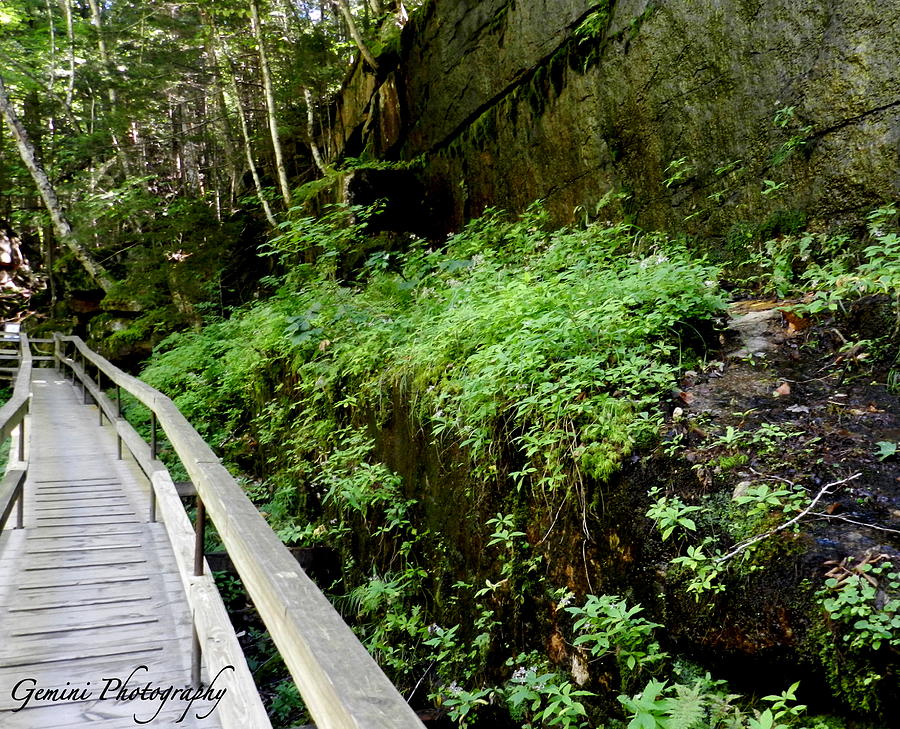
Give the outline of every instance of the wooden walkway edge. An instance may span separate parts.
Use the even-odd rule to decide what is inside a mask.
[[[53,336],[55,369],[33,369],[27,337],[22,333],[13,397],[0,408],[0,439],[16,435],[6,475],[0,481],[0,729],[73,728],[89,723],[101,729],[177,726],[231,729],[272,729],[203,553],[205,523],[211,521],[290,672],[318,729],[423,729],[422,723],[323,594],[308,577],[205,442],[166,396],[122,371],[86,347],[78,337]],[[163,431],[191,479],[198,509],[192,526],[166,466],[157,459],[158,428]],[[149,445],[121,414],[121,391],[128,392],[150,410],[152,425]]]

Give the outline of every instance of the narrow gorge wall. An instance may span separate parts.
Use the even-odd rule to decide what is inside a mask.
[[[424,216],[450,230],[491,204],[518,211],[542,197],[559,223],[589,217],[631,216],[639,225],[728,237],[749,224],[775,233],[802,220],[814,227],[848,224],[900,192],[900,82],[896,51],[900,37],[900,2],[861,0],[703,0],[687,3],[676,0],[434,0],[403,32],[399,61],[383,64],[377,79],[357,66],[337,101],[329,146],[336,156],[407,160],[423,155]]]

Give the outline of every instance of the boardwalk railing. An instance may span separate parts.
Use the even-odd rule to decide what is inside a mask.
[[[12,397],[0,408],[0,444],[8,438],[18,426],[18,462],[14,464],[10,453],[10,463],[0,483],[0,530],[4,527],[14,505],[17,506],[17,515],[16,528],[21,529],[23,525],[24,501],[24,492],[23,488],[27,472],[25,429],[25,417],[29,409],[32,357],[27,336],[23,332],[14,339],[9,338],[4,340],[9,343],[17,342],[19,347],[18,368],[15,377]]]
[[[293,678],[318,729],[422,729],[421,722],[323,594],[308,577],[220,461],[168,397],[121,370],[88,348],[80,338],[55,335],[55,354],[61,373],[67,368],[98,407],[101,424],[105,415],[151,481],[155,497],[150,519],[155,519],[157,509],[165,522],[193,612],[197,640],[213,676],[223,665],[246,665],[226,617],[223,628],[221,602],[205,567],[202,552],[204,518],[209,517]],[[192,530],[168,471],[156,457],[156,427],[161,427],[194,484],[198,501],[196,531]],[[125,390],[150,410],[152,417],[151,444],[146,443],[121,415],[121,391]],[[235,727],[268,727],[268,718],[256,711],[236,719]],[[104,394],[103,377],[117,387],[115,402]],[[256,692],[248,672],[246,683]]]

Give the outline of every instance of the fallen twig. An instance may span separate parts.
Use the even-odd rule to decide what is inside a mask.
[[[736,546],[729,552],[715,560],[719,563],[722,563],[732,558],[742,551],[756,543],[765,539],[791,526],[796,523],[810,512],[816,505],[822,497],[829,493],[832,488],[845,484],[861,476],[861,472],[853,475],[841,480],[827,484],[821,488],[817,494],[811,501],[809,505],[790,520],[767,532],[756,536],[742,542]]]
[[[891,533],[900,534],[900,530],[854,520],[837,514],[817,514],[813,516],[816,518],[833,519],[838,520],[852,524],[865,527],[876,530]]]

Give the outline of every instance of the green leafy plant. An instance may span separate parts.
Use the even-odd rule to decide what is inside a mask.
[[[888,560],[877,562],[865,562],[837,577],[830,577],[817,595],[821,605],[828,614],[831,620],[844,625],[846,629],[842,639],[852,648],[859,650],[867,649],[878,650],[883,645],[900,647],[900,575]]]
[[[502,694],[513,716],[523,723],[523,729],[536,729],[540,727],[567,729],[580,729],[587,714],[586,710],[580,699],[595,696],[592,692],[576,688],[558,672],[549,670],[543,671],[536,665],[520,665],[514,672]],[[526,656],[520,655],[516,661],[528,660]]]
[[[633,695],[620,695],[618,699],[630,718],[626,729],[693,729],[697,727],[727,727],[731,729],[788,729],[804,719],[806,706],[795,704],[798,682],[781,694],[763,697],[772,706],[753,711],[740,702],[741,696],[726,693],[724,681],[715,681],[707,674],[688,683],[669,684],[652,678],[641,691]]]
[[[678,527],[690,531],[696,531],[696,522],[687,515],[701,511],[701,506],[686,506],[678,496],[669,497],[661,496],[656,501],[646,512],[646,516],[653,520],[657,528],[661,532],[662,540],[666,541]],[[648,494],[651,499],[657,497],[660,491],[659,487],[654,487]]]
[[[687,157],[681,157],[670,162],[667,166],[665,171],[666,175],[663,181],[665,187],[670,188],[683,182],[691,175],[694,174],[694,169]]]
[[[883,461],[896,455],[900,446],[897,442],[887,441],[880,441],[876,443],[878,450],[876,453],[881,461]]]
[[[766,516],[773,511],[780,511],[785,514],[798,512],[809,501],[808,497],[804,491],[798,489],[773,486],[767,483],[761,483],[747,487],[745,491],[734,498],[734,503],[748,507],[746,517],[752,520],[757,517]]]
[[[689,576],[687,587],[687,592],[693,594],[698,603],[704,594],[724,592],[725,586],[720,582],[720,578],[726,570],[726,565],[721,562],[721,554],[718,550],[708,553],[715,541],[711,538],[707,538],[697,545],[689,545],[686,550],[686,554],[673,558],[670,564],[685,571]]]
[[[449,718],[459,727],[464,728],[470,726],[476,720],[477,708],[488,704],[494,692],[493,688],[486,688],[469,691],[454,683],[449,685],[441,695],[441,705],[447,709]]]
[[[640,605],[628,606],[625,600],[616,595],[588,595],[584,606],[567,607],[566,611],[576,617],[574,628],[578,635],[572,643],[577,646],[585,646],[590,655],[599,658],[613,656],[622,676],[624,685],[645,670],[656,670],[668,656],[653,638],[653,631],[660,626],[639,616],[643,609]]]
[[[763,182],[764,186],[761,192],[763,196],[770,196],[781,190],[787,186],[786,182],[777,183],[768,179],[764,179]]]

